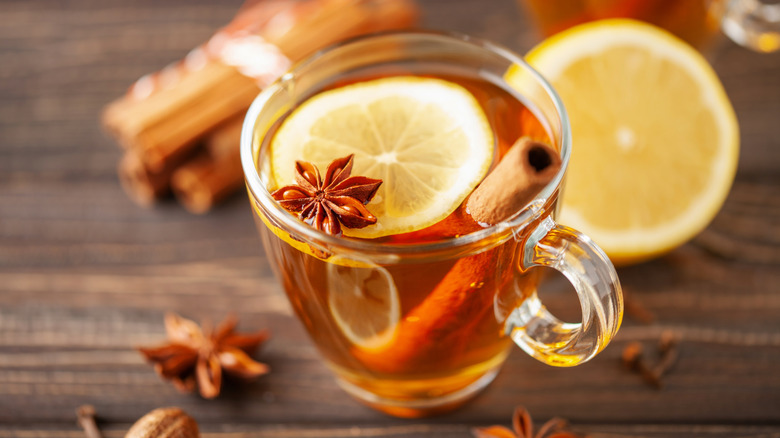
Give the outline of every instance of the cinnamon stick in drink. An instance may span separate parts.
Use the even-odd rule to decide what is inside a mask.
[[[456,211],[440,222],[424,229],[404,234],[401,241],[416,242],[445,237],[455,237],[473,232],[502,221],[521,208],[533,198],[554,176],[560,167],[560,157],[550,146],[529,137],[523,137],[512,146],[499,163]]]
[[[513,245],[500,245],[489,250],[460,259],[427,297],[401,320],[395,339],[380,351],[366,351],[355,348],[353,354],[371,370],[384,373],[408,372],[418,369],[433,358],[451,355],[461,342],[444,341],[468,328],[469,322],[482,311],[483,303],[492,301],[492,297],[513,277],[512,269],[503,269],[508,274],[498,277],[484,274],[488,272],[499,271],[495,266],[512,260]],[[506,219],[531,201],[555,177],[562,163],[557,152],[549,146],[524,138],[517,141],[495,168],[473,192],[457,211],[435,226],[437,234],[445,230],[450,235],[462,235],[496,224]]]

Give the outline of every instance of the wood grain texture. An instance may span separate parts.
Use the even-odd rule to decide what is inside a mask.
[[[466,425],[442,424],[412,424],[393,426],[367,426],[357,425],[341,427],[268,425],[247,426],[243,425],[230,425],[222,427],[201,427],[201,438],[338,438],[351,437],[396,438],[422,437],[433,438],[461,438],[473,437],[470,431],[473,427]],[[586,434],[592,438],[647,438],[671,436],[691,438],[708,438],[722,436],[741,438],[776,438],[780,436],[780,428],[769,426],[722,426],[700,425],[608,425],[600,424],[574,428],[577,432]],[[0,425],[0,438],[84,438],[82,431],[54,427],[46,429],[37,428],[21,429],[5,429]],[[102,432],[105,438],[122,438],[129,425],[124,428],[108,428]]]
[[[196,218],[171,202],[151,210],[140,210],[123,195],[114,173],[120,150],[99,130],[99,110],[140,76],[182,56],[230,18],[241,1],[16,0],[0,2],[0,437],[80,437],[73,411],[83,403],[95,404],[108,437],[120,437],[133,421],[156,406],[179,405],[200,421],[205,437],[413,437],[468,437],[470,427],[509,423],[515,405],[526,405],[538,421],[563,415],[580,430],[602,437],[671,436],[780,437],[780,143],[776,134],[780,112],[780,55],[758,55],[724,42],[709,55],[734,104],[741,125],[742,151],[737,180],[723,209],[711,225],[692,242],[655,261],[620,270],[620,278],[632,297],[656,315],[654,324],[643,324],[628,315],[614,344],[593,361],[575,369],[549,368],[515,351],[494,384],[465,408],[438,418],[414,421],[392,419],[359,405],[338,388],[289,307],[265,260],[243,193],[208,215]],[[274,337],[257,356],[273,370],[249,386],[228,385],[222,398],[214,402],[180,394],[158,379],[132,347],[164,340],[162,314],[171,309],[195,319],[219,320],[231,311],[237,313],[245,330],[269,327]],[[460,31],[491,39],[523,53],[537,38],[512,0],[469,1],[423,0],[425,26]],[[619,364],[620,349],[630,340],[641,340],[650,348],[666,328],[681,335],[680,359],[660,391],[649,388]],[[561,278],[552,277],[542,297],[560,317],[572,319],[573,295]]]

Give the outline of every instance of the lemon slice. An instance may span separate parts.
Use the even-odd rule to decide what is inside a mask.
[[[492,161],[494,145],[492,131],[478,102],[467,90],[456,84],[438,79],[407,76],[399,76],[356,83],[321,93],[306,101],[283,122],[271,143],[271,173],[278,186],[294,182],[295,160],[310,161],[323,172],[333,159],[355,153],[353,174],[382,179],[383,183],[367,207],[378,219],[376,224],[359,229],[343,228],[344,235],[372,238],[417,230],[434,224],[454,211],[485,175]]]
[[[332,317],[343,334],[353,345],[368,351],[378,350],[391,343],[396,335],[400,313],[400,304],[397,290],[392,277],[387,270],[379,266],[363,267],[351,267],[334,259],[328,266],[328,303]]]
[[[736,170],[739,145],[738,124],[731,104],[715,73],[702,56],[687,44],[659,28],[631,20],[605,20],[574,27],[543,42],[529,53],[525,59],[549,80],[561,96],[571,120],[573,149],[564,192],[560,221],[589,235],[619,265],[648,259],[677,247],[704,229],[720,209],[730,189]]]

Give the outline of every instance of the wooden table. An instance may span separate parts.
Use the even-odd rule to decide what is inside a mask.
[[[451,414],[425,420],[395,420],[357,404],[337,387],[288,305],[265,260],[243,193],[206,216],[192,216],[170,201],[151,210],[138,209],[123,195],[114,173],[120,150],[102,133],[98,121],[101,107],[124,91],[133,80],[182,56],[230,18],[240,1],[177,0],[128,2],[121,0],[30,0],[0,2],[0,437],[81,437],[73,412],[80,404],[94,404],[107,437],[120,437],[129,425],[152,408],[176,404],[197,418],[206,437],[336,437],[468,437],[472,426],[509,423],[515,405],[526,405],[538,421],[561,415],[592,436],[780,436],[780,101],[780,55],[759,55],[725,42],[709,56],[736,108],[741,127],[742,151],[737,179],[725,206],[709,228],[690,243],[657,260],[619,271],[632,300],[655,314],[656,322],[646,325],[629,313],[615,342],[593,361],[575,369],[548,368],[516,350],[493,385],[473,402]],[[132,347],[163,340],[162,315],[171,309],[195,319],[217,319],[236,311],[245,329],[270,328],[274,337],[258,357],[274,371],[246,387],[231,386],[216,402],[181,394],[158,378]],[[537,39],[513,1],[422,0],[426,27],[456,30],[482,36],[524,53]],[[642,340],[649,349],[664,329],[674,329],[682,338],[679,361],[658,391],[621,366],[620,352],[629,340]],[[571,294],[549,292],[546,297],[553,308],[566,309]]]

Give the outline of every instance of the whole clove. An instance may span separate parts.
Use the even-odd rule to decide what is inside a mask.
[[[676,334],[669,330],[667,330],[662,333],[658,348],[659,348],[660,358],[658,363],[653,367],[653,371],[660,377],[667,373],[675,364],[679,355],[678,348],[678,338]]]
[[[646,382],[657,389],[661,389],[663,385],[660,379],[660,375],[646,363],[646,361],[643,355],[643,346],[638,342],[631,342],[623,349],[622,360],[624,364],[628,369],[639,373]]]
[[[102,434],[98,428],[95,419],[96,412],[94,406],[90,405],[83,405],[78,408],[76,412],[79,425],[81,426],[84,431],[87,438],[102,438]]]
[[[673,332],[669,331],[663,332],[659,341],[658,349],[660,356],[657,362],[651,366],[643,354],[643,348],[641,343],[637,342],[630,342],[624,349],[622,355],[622,363],[630,370],[639,373],[645,382],[657,389],[661,389],[663,385],[662,377],[669,372],[676,362],[678,357],[678,338]]]

